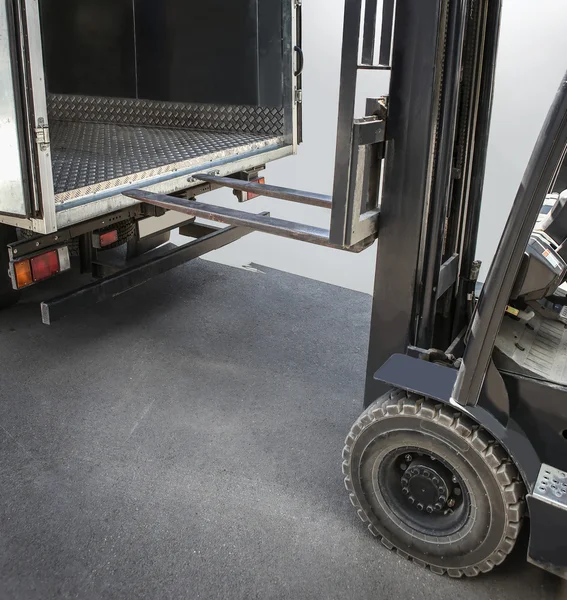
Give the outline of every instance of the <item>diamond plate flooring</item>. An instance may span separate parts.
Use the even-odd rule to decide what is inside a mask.
[[[278,142],[278,138],[268,134],[175,129],[61,121],[51,121],[50,126],[53,170],[55,193],[60,194],[75,190],[87,190],[97,185],[97,191],[169,172],[173,173],[182,166],[190,164],[198,168],[201,164],[205,166],[211,157],[229,157],[261,149]]]

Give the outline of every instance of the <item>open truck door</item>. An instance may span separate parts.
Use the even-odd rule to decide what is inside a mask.
[[[42,59],[38,2],[22,0],[19,2],[4,2],[0,8],[0,48],[2,99],[0,114],[2,134],[0,144],[3,167],[0,177],[0,222],[41,233],[48,233],[55,230],[56,224],[46,95]]]

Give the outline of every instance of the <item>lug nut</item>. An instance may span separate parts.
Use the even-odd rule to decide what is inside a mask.
[[[446,498],[445,496],[441,496],[440,495],[439,500],[441,503],[445,503],[447,499]]]
[[[442,508],[442,506],[438,501],[435,505],[435,509],[437,510],[441,510]]]
[[[441,486],[440,485],[438,489],[439,493],[443,493],[444,492],[444,488]]]
[[[409,488],[405,487],[402,490],[402,492],[404,495],[408,495],[409,491]]]
[[[409,496],[408,499],[411,504],[414,504],[415,502],[415,498],[413,496]]]
[[[434,509],[433,506],[429,505],[428,505],[426,509],[426,512],[430,514],[432,513]]]
[[[408,479],[406,477],[402,477],[401,481],[402,485],[407,486],[408,482]]]
[[[421,511],[423,511],[424,507],[424,506],[422,503],[418,503],[417,505],[417,509]]]
[[[427,471],[424,471],[423,475],[428,478],[430,477],[430,472],[426,470]]]
[[[439,482],[439,481],[437,477],[433,477],[432,481],[436,486]]]

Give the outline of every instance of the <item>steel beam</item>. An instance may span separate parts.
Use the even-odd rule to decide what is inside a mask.
[[[419,299],[417,309],[419,316],[417,335],[417,346],[428,348],[433,345],[437,307],[439,276],[446,236],[446,222],[453,184],[453,168],[460,90],[461,72],[466,22],[469,4],[467,0],[453,0],[448,7],[446,56],[443,77],[443,94],[437,132],[436,157],[427,227],[420,253],[423,257],[423,262]]]
[[[365,4],[363,36],[362,53],[362,64],[367,65],[372,65],[374,59],[377,16],[377,10],[378,0],[366,0]]]

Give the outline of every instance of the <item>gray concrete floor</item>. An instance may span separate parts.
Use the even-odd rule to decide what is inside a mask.
[[[401,559],[377,543],[357,519],[344,491],[339,464],[344,437],[361,410],[370,303],[367,295],[274,271],[250,272],[197,260],[112,301],[69,317],[49,328],[41,325],[37,305],[28,302],[0,315],[0,396],[0,598],[21,600],[61,598],[212,599],[350,599],[401,598],[405,600],[557,598],[563,591],[558,580],[524,562],[526,537],[506,564],[488,576],[463,582],[442,578]]]

